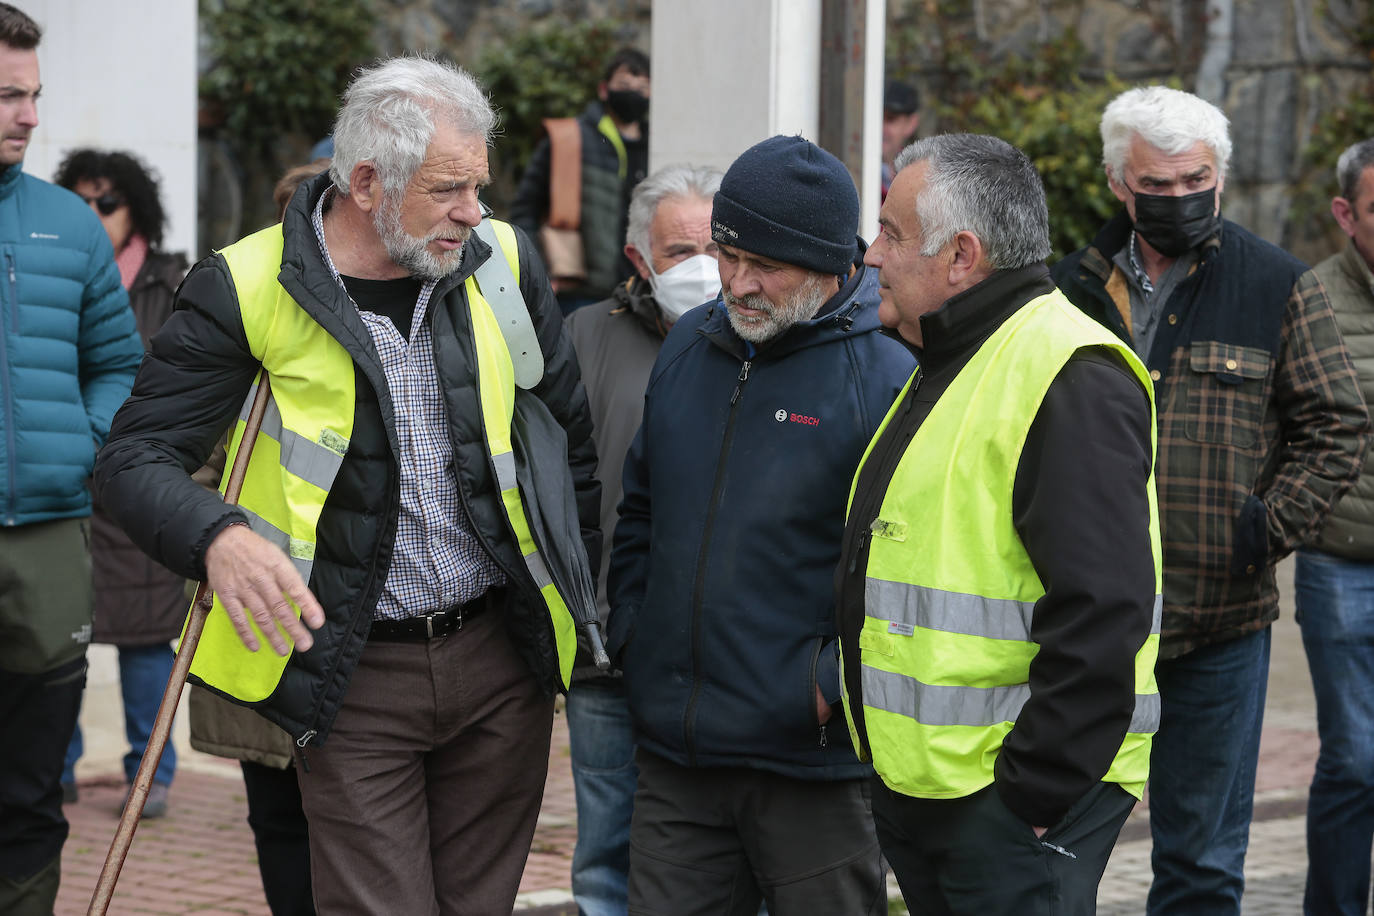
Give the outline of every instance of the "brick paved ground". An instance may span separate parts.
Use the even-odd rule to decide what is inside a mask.
[[[169,817],[140,826],[110,911],[114,913],[265,915],[250,832],[245,824],[246,807],[236,765],[185,750],[183,725],[177,741],[184,757],[172,790]],[[1305,865],[1303,808],[1317,748],[1309,684],[1296,628],[1286,617],[1275,625],[1273,666],[1257,784],[1256,813],[1248,859],[1244,916],[1286,916],[1300,912]],[[64,880],[57,908],[58,916],[84,914],[116,825],[124,788],[118,773],[117,701],[105,696],[118,691],[99,675],[102,646],[93,650],[93,672],[85,711],[88,757],[79,770],[81,802],[66,809],[73,831],[64,852]],[[567,879],[576,826],[564,718],[556,720],[544,805],[518,902],[522,916],[573,916]],[[1148,805],[1136,809],[1122,834],[1101,887],[1099,912],[1111,916],[1141,914],[1149,879]],[[900,900],[893,886],[891,900]]]
[[[182,750],[183,760],[171,790],[168,816],[140,823],[109,909],[110,914],[176,914],[270,916],[262,892],[251,833],[246,823],[247,807],[237,764]],[[569,868],[575,835],[575,817],[565,721],[560,713],[556,720],[544,803],[521,887],[519,906],[525,916],[562,916],[568,909]],[[80,801],[64,808],[72,829],[63,853],[63,877],[55,916],[77,916],[86,912],[119,820],[126,787],[117,767],[111,774],[79,779]]]

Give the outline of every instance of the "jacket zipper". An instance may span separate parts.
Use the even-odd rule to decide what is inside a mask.
[[[736,386],[730,399],[730,411],[721,445],[699,556],[693,592],[691,630],[692,668],[692,688],[684,715],[684,742],[688,756],[689,766],[696,766],[694,739],[695,712],[701,690],[701,623],[703,598],[708,559],[714,524],[723,486],[724,474],[738,414],[737,406],[742,394],[742,390],[749,377],[752,359],[745,359],[742,364]]]
[[[5,439],[7,462],[6,498],[4,526],[13,526],[16,522],[15,514],[16,496],[16,469],[17,461],[13,404],[8,356],[10,333],[0,334],[0,394],[4,400]],[[5,253],[9,280],[9,298],[6,307],[9,329],[17,338],[17,282],[13,254],[8,249]]]
[[[302,773],[310,773],[306,749],[308,744],[318,733],[316,729],[311,728],[307,730],[298,738],[295,741],[298,751],[297,757],[299,758]]]
[[[844,584],[839,596],[840,606],[837,610],[841,634],[846,630],[847,614],[855,613],[843,603],[852,586],[851,581],[856,574],[866,575],[867,554],[872,534],[872,525],[881,509],[883,492],[872,495],[861,504],[853,505],[844,537],[849,541],[841,546],[848,558]],[[847,711],[850,729],[858,737],[854,750],[861,761],[870,762],[871,758],[862,704],[856,703]],[[906,422],[915,406],[915,397],[925,373],[918,367],[900,413],[891,419],[884,432],[895,432]],[[871,453],[867,462],[878,468],[887,467],[900,438],[894,435],[890,437],[881,454]],[[851,536],[851,524],[858,520],[864,521]],[[860,616],[860,628],[865,610],[861,608],[858,612]]]
[[[819,717],[819,711],[814,694],[818,692],[818,683],[817,672],[820,652],[822,651],[824,643],[823,639],[818,638],[816,646],[812,652],[809,670],[809,685],[814,689],[808,699],[812,707],[813,719],[818,731],[818,747],[824,749],[828,747],[828,740],[827,725],[820,722]]]

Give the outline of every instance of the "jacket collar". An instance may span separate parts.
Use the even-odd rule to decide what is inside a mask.
[[[973,352],[1008,318],[1033,298],[1053,292],[1055,287],[1047,266],[1043,262],[1016,269],[996,271],[979,283],[951,298],[934,311],[920,318],[923,342],[922,364],[929,371],[937,371],[942,365],[961,361]]]
[[[130,287],[130,293],[146,288],[161,285],[170,292],[174,292],[185,274],[188,266],[183,254],[179,252],[172,253],[152,251],[148,255]]]
[[[1374,295],[1374,274],[1363,256],[1356,247],[1353,240],[1348,240],[1345,248],[1342,253],[1342,265],[1349,276],[1367,293]]]
[[[662,313],[653,297],[652,286],[637,274],[616,287],[612,292],[613,308],[624,309],[634,316],[646,330],[661,338],[666,336],[666,328],[662,319]]]
[[[23,165],[22,161],[5,168],[0,174],[0,199],[7,197],[14,191],[18,184],[23,171]]]

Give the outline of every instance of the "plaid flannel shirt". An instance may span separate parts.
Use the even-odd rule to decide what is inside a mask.
[[[1144,358],[1156,384],[1159,415],[1157,478],[1164,559],[1164,608],[1160,657],[1165,659],[1264,628],[1279,615],[1274,566],[1279,559],[1316,537],[1333,503],[1357,478],[1367,446],[1369,418],[1325,290],[1312,272],[1273,246],[1228,221],[1221,232],[1203,244],[1198,266],[1167,302],[1155,344]],[[1122,216],[1102,231],[1094,245],[1056,265],[1055,277],[1070,299],[1129,341],[1129,295],[1111,256],[1126,240],[1131,226]]]

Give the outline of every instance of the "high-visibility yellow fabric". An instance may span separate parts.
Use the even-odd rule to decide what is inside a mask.
[[[1077,350],[1091,346],[1112,347],[1130,366],[1151,398],[1152,457],[1155,431],[1152,383],[1136,355],[1056,292],[1031,301],[1006,321],[983,345],[940,398],[911,441],[889,483],[877,518],[872,524],[865,588],[865,618],[859,637],[863,712],[875,769],[890,789],[907,795],[932,798],[964,797],[992,783],[996,756],[1029,694],[1028,669],[1039,648],[1030,638],[1031,614],[1044,589],[1012,522],[1014,480],[1025,438],[1052,381]],[[1155,608],[1152,632],[1135,657],[1136,715],[1105,779],[1140,797],[1147,774],[1150,743],[1158,722],[1158,692],[1154,677],[1158,638],[1161,555],[1153,472],[1148,482],[1149,532],[1155,569]],[[893,416],[891,411],[871,442],[877,442]]]
[[[307,314],[277,281],[283,247],[282,229],[278,224],[251,235],[221,251],[233,278],[249,348],[269,376],[272,397],[267,419],[254,446],[239,501],[255,531],[282,547],[307,583],[312,568],[318,520],[352,434],[355,405],[354,362],[346,349]],[[513,367],[497,321],[473,277],[464,281],[478,359],[477,386],[487,438],[486,447],[502,491],[502,505],[526,563],[546,603],[556,640],[564,685],[568,683],[575,651],[575,628],[566,604],[551,582],[534,543],[515,477],[510,431],[514,405]],[[266,648],[253,653],[244,648],[217,596],[190,671],[200,682],[248,704],[267,699],[277,687],[288,660]],[[508,224],[492,221],[500,247],[518,281],[519,265],[514,231]],[[230,438],[222,491],[241,443],[248,407],[257,391],[255,382]],[[268,644],[250,620],[264,648]]]

